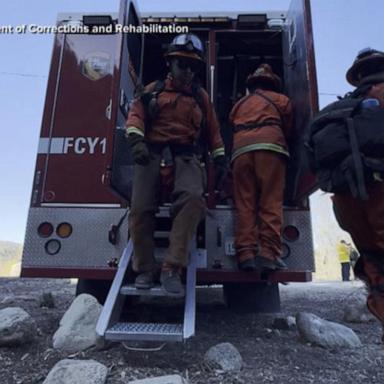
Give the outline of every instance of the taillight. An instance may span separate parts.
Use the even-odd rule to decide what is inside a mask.
[[[291,251],[288,245],[284,243],[282,245],[282,251],[281,258],[284,259],[288,258],[290,255]]]
[[[298,240],[300,233],[296,226],[291,225],[287,225],[283,230],[283,232],[282,234],[285,240],[292,242]]]
[[[72,233],[72,227],[69,223],[63,222],[65,223],[61,223],[57,226],[56,231],[57,235],[62,238],[66,238],[70,236]]]
[[[54,255],[56,254],[60,251],[61,247],[61,244],[59,240],[53,239],[54,240],[50,240],[45,244],[45,248],[46,252],[50,255]]]
[[[47,222],[44,222],[40,224],[37,231],[39,236],[45,238],[51,236],[54,230],[53,226],[51,223]]]

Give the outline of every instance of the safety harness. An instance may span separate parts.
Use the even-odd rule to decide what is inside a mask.
[[[241,132],[239,131],[247,130],[247,131],[259,128],[266,126],[281,126],[283,119],[283,114],[279,108],[273,100],[264,94],[255,90],[254,92],[245,97],[241,102],[241,105],[252,96],[256,95],[266,100],[269,104],[273,106],[278,113],[280,117],[280,119],[271,118],[261,122],[255,122],[247,124],[239,124],[234,127],[234,133]]]
[[[184,153],[189,153],[191,152],[197,154],[205,153],[207,142],[206,137],[207,133],[206,131],[207,113],[203,99],[201,86],[198,84],[193,82],[191,85],[191,92],[170,89],[166,89],[164,80],[157,80],[151,89],[142,92],[140,97],[144,107],[146,119],[145,122],[145,131],[147,135],[151,130],[153,121],[155,120],[159,113],[158,97],[163,91],[176,93],[182,96],[192,97],[201,111],[203,116],[197,138],[193,144],[189,145],[172,144],[171,149],[173,154]],[[177,96],[175,102],[176,104],[179,96]]]

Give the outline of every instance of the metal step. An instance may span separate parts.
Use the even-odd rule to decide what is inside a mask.
[[[169,218],[170,216],[170,208],[171,204],[164,204],[164,206],[160,207],[158,212],[154,215],[157,217],[163,217]]]
[[[157,323],[128,323],[118,322],[109,329],[107,331],[105,335],[106,339],[110,340],[119,341],[123,340],[126,341],[130,340],[155,341],[183,341],[183,325],[179,324]]]
[[[133,252],[133,247],[132,240],[130,239],[119,263],[118,269],[109,292],[97,324],[96,329],[96,333],[107,340],[119,341],[138,340],[149,341],[182,341],[194,335],[195,331],[195,297],[197,250],[195,241],[191,241],[190,254],[186,279],[186,293],[184,299],[184,313],[183,324],[146,323],[128,322],[121,322],[120,316],[124,304],[124,300],[127,295],[142,296],[164,296],[171,297],[171,295],[165,293],[159,285],[149,290],[143,290],[137,289],[132,285],[123,285],[124,278]],[[160,212],[165,214],[168,212]]]
[[[120,294],[130,296],[130,295],[137,296],[160,296],[175,297],[165,292],[160,285],[157,285],[150,289],[138,289],[133,285],[129,284],[131,285],[126,285],[121,287],[120,292]]]
[[[155,231],[154,234],[154,238],[156,239],[163,238],[168,239],[170,234],[170,231]]]

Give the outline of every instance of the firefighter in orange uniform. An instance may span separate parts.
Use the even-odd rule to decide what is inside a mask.
[[[238,101],[233,108],[230,114],[230,121],[234,130],[232,159],[234,187],[234,196],[237,213],[237,222],[235,236],[235,247],[239,269],[249,271],[257,269],[266,270],[286,269],[286,265],[281,259],[282,244],[281,239],[283,193],[284,189],[286,164],[289,154],[286,140],[290,135],[292,127],[292,108],[289,98],[280,93],[281,81],[268,64],[261,64],[254,73],[248,76],[246,84],[249,94]]]
[[[368,195],[368,200],[362,200],[348,192],[335,194],[332,198],[336,217],[341,227],[349,232],[360,254],[354,268],[355,276],[365,281],[368,289],[367,307],[384,325],[384,191],[383,172],[371,175],[373,179],[365,185]],[[348,71],[346,76],[349,83],[361,90],[363,98],[377,99],[380,108],[384,108],[384,52],[366,49],[359,54],[351,67]],[[382,168],[384,170],[384,164],[381,158]],[[366,174],[370,173],[367,168]]]
[[[169,295],[180,296],[185,293],[180,278],[181,269],[186,266],[187,262],[189,244],[205,211],[205,204],[203,196],[205,172],[198,158],[198,139],[202,130],[206,130],[206,135],[216,168],[218,179],[225,173],[224,148],[216,115],[207,93],[194,81],[195,75],[204,65],[202,43],[197,36],[189,34],[175,36],[165,55],[169,72],[165,80],[152,83],[145,87],[144,93],[132,103],[126,124],[126,136],[132,151],[133,158],[135,162],[132,201],[129,217],[129,228],[134,247],[133,268],[137,275],[134,286],[141,289],[150,289],[154,284],[157,269],[154,257],[154,245],[153,234],[155,227],[155,213],[158,208],[159,180],[160,164],[164,148],[171,150],[174,166],[174,186],[172,196],[171,216],[173,220],[169,240],[170,244],[161,269],[160,279],[163,288]]]

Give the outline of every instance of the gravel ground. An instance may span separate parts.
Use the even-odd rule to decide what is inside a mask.
[[[167,344],[159,351],[154,352],[129,350],[142,345],[111,343],[107,349],[99,350],[95,348],[73,355],[52,350],[52,335],[57,330],[60,319],[74,297],[75,287],[69,280],[39,279],[13,279],[1,278],[0,283],[0,309],[10,306],[19,306],[26,310],[37,322],[39,329],[38,338],[31,344],[13,348],[0,348],[0,384],[41,384],[54,364],[63,358],[94,359],[106,365],[109,369],[107,384],[127,384],[129,380],[176,373],[188,378],[194,384],[287,383],[354,383],[384,383],[384,350],[380,341],[381,331],[379,324],[375,322],[363,324],[346,324],[356,332],[362,341],[363,347],[359,349],[328,350],[305,343],[300,340],[296,331],[279,331],[271,329],[274,315],[233,313],[227,309],[223,302],[220,288],[198,289],[197,325],[196,336],[186,343]],[[294,315],[300,311],[311,312],[325,319],[342,323],[343,307],[364,290],[359,282],[336,283],[293,283],[280,287],[283,315]],[[244,360],[244,368],[238,373],[225,373],[203,361],[203,355],[210,347],[222,342],[230,342],[238,349]],[[51,309],[40,307],[39,301],[43,292],[52,292],[57,307]],[[158,307],[161,316],[169,318],[180,311],[180,307],[168,304],[164,307]],[[140,314],[150,315],[150,307],[146,304],[140,304]],[[146,345],[144,347],[153,347],[159,344]]]

